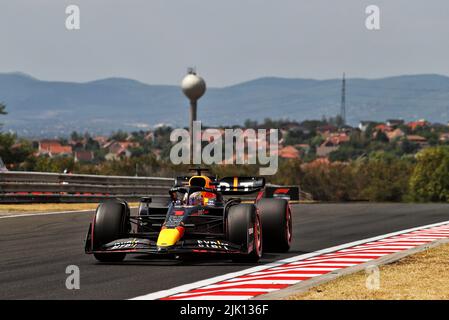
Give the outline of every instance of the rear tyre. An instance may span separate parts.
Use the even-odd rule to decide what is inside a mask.
[[[260,214],[262,226],[263,243],[265,251],[276,252],[286,252],[290,249],[292,238],[292,217],[290,207],[287,200],[281,199],[264,198],[259,200],[256,204]]]
[[[129,208],[125,202],[113,201],[108,201],[99,205],[95,217],[93,228],[93,245],[94,251],[99,249],[104,245],[114,240],[126,237],[130,227],[129,218]],[[95,258],[99,261],[104,262],[118,262],[124,260],[126,253],[113,252],[107,253],[94,253]]]
[[[249,253],[234,256],[232,260],[235,262],[257,262],[261,257],[263,252],[262,249],[262,231],[260,218],[254,205],[250,204],[240,204],[230,207],[227,216],[227,238],[230,242],[241,245],[247,248],[251,248]]]

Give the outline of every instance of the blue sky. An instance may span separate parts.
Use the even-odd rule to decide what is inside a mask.
[[[0,0],[0,35],[2,46],[0,53],[0,72],[22,71],[44,80],[86,81],[115,76],[131,78],[152,84],[179,84],[188,66],[195,66],[210,86],[224,86],[263,76],[328,79],[340,77],[343,70],[351,77],[373,78],[402,74],[435,73],[449,75],[449,0],[414,1],[402,0],[346,0],[338,1],[320,0],[178,0]],[[65,7],[70,4],[79,5],[81,12],[81,30],[68,32],[65,27]],[[365,8],[371,4],[379,5],[381,12],[381,31],[370,31],[365,28]]]

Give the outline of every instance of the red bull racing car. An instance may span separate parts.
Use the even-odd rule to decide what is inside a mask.
[[[292,217],[288,200],[284,198],[267,198],[265,194],[265,179],[258,177],[231,177],[220,179],[202,174],[203,169],[196,169],[197,173],[192,176],[178,177],[169,192],[170,198],[168,205],[156,205],[151,198],[142,198],[137,216],[132,216],[127,202],[119,199],[105,202],[98,206],[92,223],[90,224],[85,244],[85,252],[94,255],[97,260],[104,262],[121,262],[127,254],[151,254],[172,257],[183,257],[196,254],[216,254],[239,262],[257,262],[265,251],[284,252],[289,250],[292,239]],[[257,194],[255,201],[243,201],[237,196]]]

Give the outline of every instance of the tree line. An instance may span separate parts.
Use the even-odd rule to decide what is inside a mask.
[[[309,159],[279,159],[279,168],[276,174],[266,178],[271,183],[285,185],[299,185],[303,191],[311,193],[315,200],[324,201],[386,201],[449,202],[449,145],[444,145],[425,148],[414,155],[403,149],[410,147],[405,144],[398,146],[392,143],[389,150],[381,141],[367,152],[366,139],[359,135],[330,157],[331,162]],[[30,142],[13,134],[0,132],[0,155],[5,163],[16,164],[14,170],[53,172],[62,172],[66,171],[74,173],[132,176],[174,176],[188,173],[188,165],[173,165],[163,153],[161,159],[148,152],[154,146],[167,147],[169,130],[162,127],[157,133],[151,146],[142,142],[143,152],[133,152],[133,157],[94,163],[75,162],[73,157],[34,157],[35,149]],[[211,174],[220,176],[245,175],[257,176],[260,168],[256,165],[214,165],[209,167]],[[244,125],[257,127],[281,125],[267,120],[262,124],[248,122]],[[315,127],[329,121],[324,119],[320,121],[305,121],[300,125]],[[5,105],[0,103],[0,115],[6,114]],[[365,149],[366,156],[359,154],[360,149]],[[117,132],[118,139],[126,134]],[[311,138],[298,135],[297,139]],[[135,134],[137,140],[142,135]],[[76,139],[75,135],[71,138]]]

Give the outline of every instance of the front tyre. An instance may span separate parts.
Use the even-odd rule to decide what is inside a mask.
[[[114,201],[109,201],[100,204],[97,209],[94,221],[93,230],[93,251],[101,249],[102,246],[114,240],[126,237],[126,236],[130,229],[129,216],[129,208],[126,202]],[[95,258],[99,261],[104,262],[119,262],[125,259],[126,253],[118,252],[107,252],[105,253],[94,253]]]

